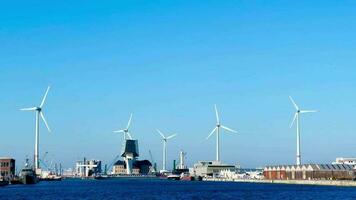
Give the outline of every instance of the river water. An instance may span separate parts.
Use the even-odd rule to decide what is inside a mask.
[[[40,199],[47,200],[63,199],[68,200],[77,200],[83,199],[87,200],[118,199],[187,199],[282,199],[319,199],[323,200],[348,199],[356,199],[356,187],[311,186],[272,184],[244,183],[212,182],[195,182],[173,181],[158,179],[118,179],[96,180],[67,180],[55,182],[41,182],[35,185],[12,185],[0,188],[0,199],[3,200],[36,200]]]

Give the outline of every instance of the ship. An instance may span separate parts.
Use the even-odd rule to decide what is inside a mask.
[[[41,172],[40,181],[61,181],[62,179],[62,177],[58,175],[54,172],[50,171],[43,171]]]
[[[28,163],[28,159],[26,159],[26,163],[24,168],[21,170],[20,175],[20,180],[22,183],[23,184],[36,184],[38,181],[36,174],[34,170]]]

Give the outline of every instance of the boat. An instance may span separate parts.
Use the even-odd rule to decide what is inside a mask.
[[[194,181],[195,179],[195,177],[189,175],[189,173],[182,173],[180,176],[180,180],[183,181]]]
[[[21,170],[20,175],[20,180],[22,183],[23,184],[36,184],[38,181],[36,174],[34,170],[28,163],[28,158],[26,161],[25,167]]]
[[[62,179],[62,177],[53,172],[49,171],[43,171],[41,172],[40,181],[61,181]]]
[[[172,175],[168,175],[167,178],[169,180],[180,180],[180,176],[175,174],[170,174]]]

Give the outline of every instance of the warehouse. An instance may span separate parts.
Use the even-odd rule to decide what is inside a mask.
[[[263,173],[265,179],[272,180],[354,180],[356,177],[356,170],[352,166],[344,164],[306,164],[302,165],[286,165],[270,166],[266,166]]]

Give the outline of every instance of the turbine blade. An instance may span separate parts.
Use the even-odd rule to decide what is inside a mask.
[[[34,107],[31,107],[33,108],[27,108],[19,109],[22,111],[34,111],[38,108]]]
[[[167,137],[166,139],[170,139],[176,136],[178,134],[174,134],[172,135]]]
[[[314,113],[319,111],[316,110],[304,110],[300,111],[300,113]]]
[[[163,139],[167,139],[166,138],[162,132],[158,129],[156,129],[159,134],[160,134]]]
[[[236,133],[238,132],[225,126],[220,125],[222,126],[220,127],[228,131],[235,133]]]
[[[214,132],[216,131],[217,127],[215,127],[211,132],[206,139],[209,139]]]
[[[45,124],[45,125],[50,133],[51,133],[51,129],[50,129],[46,120],[44,116],[43,112],[40,112],[41,117]]]
[[[115,130],[117,131],[112,131],[115,133],[124,133],[124,130]]]
[[[48,87],[45,94],[39,107],[42,108],[44,104],[48,93],[50,89],[50,86],[48,86]]]
[[[129,127],[130,127],[133,114],[131,113],[127,126],[126,130],[127,129],[129,129]]]
[[[215,111],[217,123],[218,125],[220,122],[218,112],[216,104],[213,106],[215,107]]]
[[[289,97],[296,110],[299,110],[299,108],[297,104],[296,104],[294,100],[290,95]]]
[[[293,126],[298,114],[299,113],[295,113],[293,120],[290,125],[290,128]]]
[[[131,141],[132,140],[132,136],[131,136],[130,132],[127,132],[128,137]]]

